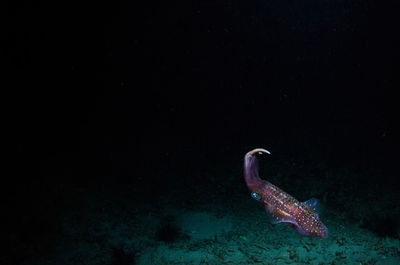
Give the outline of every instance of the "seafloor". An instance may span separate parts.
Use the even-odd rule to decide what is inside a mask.
[[[385,265],[400,264],[400,207],[395,189],[386,192],[386,186],[374,181],[380,178],[380,172],[360,172],[348,169],[318,171],[300,170],[300,174],[290,170],[295,166],[288,164],[268,179],[302,201],[312,197],[319,198],[324,208],[321,218],[329,230],[329,237],[325,239],[312,238],[300,236],[295,230],[283,224],[270,225],[262,205],[251,199],[247,191],[240,171],[228,167],[209,173],[226,177],[205,176],[200,173],[193,174],[189,180],[178,183],[165,183],[164,189],[153,190],[151,182],[122,184],[115,181],[94,183],[75,188],[69,206],[58,217],[55,235],[38,243],[43,246],[32,250],[24,265],[69,264],[214,264],[368,264]],[[309,173],[300,179],[295,175]]]

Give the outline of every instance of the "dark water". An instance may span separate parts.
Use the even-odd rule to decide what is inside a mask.
[[[161,3],[114,2],[110,4],[70,2],[65,4],[45,2],[35,3],[28,1],[22,5],[9,4],[6,9],[8,25],[5,35],[6,81],[11,81],[4,88],[6,105],[5,142],[12,144],[3,171],[2,195],[4,220],[3,237],[8,243],[1,264],[26,263],[51,256],[60,263],[79,265],[79,261],[61,259],[69,228],[77,223],[74,241],[98,245],[109,254],[101,262],[109,264],[135,264],[145,252],[142,242],[120,234],[118,244],[102,237],[93,237],[88,225],[106,212],[109,219],[127,220],[130,226],[137,216],[149,216],[157,225],[153,231],[142,229],[143,238],[161,243],[187,240],[173,213],[164,214],[161,210],[168,207],[197,210],[205,206],[232,208],[250,199],[243,177],[243,155],[253,148],[262,147],[272,151],[272,156],[260,162],[262,178],[267,179],[302,201],[317,196],[324,206],[328,227],[355,226],[379,240],[387,238],[398,244],[400,223],[398,162],[399,158],[398,120],[396,91],[399,86],[399,36],[396,24],[399,6],[396,1],[223,1],[213,1],[168,1]],[[376,259],[365,254],[365,261],[375,265]],[[397,258],[400,251],[390,250],[388,255]],[[342,259],[337,253],[336,263]],[[246,257],[254,262],[258,258]],[[149,263],[164,264],[154,260]]]

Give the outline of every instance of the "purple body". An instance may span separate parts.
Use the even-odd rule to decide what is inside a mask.
[[[328,237],[328,231],[325,225],[321,222],[317,211],[318,203],[317,199],[311,199],[305,202],[300,202],[296,199],[279,188],[267,181],[261,179],[258,174],[258,162],[255,154],[265,153],[270,154],[266,149],[257,148],[247,153],[245,157],[244,166],[244,172],[246,183],[251,193],[252,197],[263,203],[270,217],[270,220],[273,224],[282,222],[296,229],[301,235],[324,238]]]

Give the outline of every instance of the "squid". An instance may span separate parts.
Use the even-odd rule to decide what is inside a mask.
[[[265,154],[269,155],[271,154],[268,150],[261,148],[257,148],[245,154],[244,161],[244,173],[245,181],[250,192],[251,198],[263,203],[270,221],[272,224],[283,223],[297,230],[302,235],[311,237],[324,238],[328,238],[328,229],[322,222],[319,217],[319,204],[317,199],[313,198],[303,202],[300,202],[292,196],[282,190],[268,181],[261,179],[258,172],[258,161],[257,156]]]

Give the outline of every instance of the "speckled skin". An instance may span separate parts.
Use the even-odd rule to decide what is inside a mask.
[[[244,168],[244,172],[246,183],[250,191],[255,193],[261,195],[260,201],[264,204],[267,211],[270,215],[271,223],[278,223],[283,222],[297,230],[301,234],[307,236],[324,238],[328,237],[328,231],[325,225],[320,220],[317,212],[314,207],[315,207],[317,202],[314,198],[306,202],[300,202],[296,199],[279,188],[267,181],[261,179],[258,174],[258,162],[255,154],[269,153],[266,149],[257,148],[249,152],[245,155]]]

